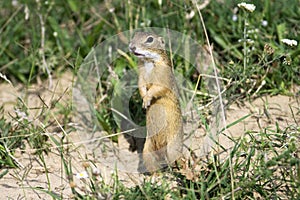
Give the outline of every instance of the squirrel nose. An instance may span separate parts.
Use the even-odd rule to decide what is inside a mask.
[[[129,48],[129,49],[132,53],[133,52],[136,50],[136,47],[131,45],[130,43]]]

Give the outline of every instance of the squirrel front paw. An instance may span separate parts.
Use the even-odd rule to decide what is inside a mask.
[[[143,108],[147,109],[146,108],[149,106],[150,106],[152,98],[151,96],[145,95],[143,98],[143,106],[142,104]]]

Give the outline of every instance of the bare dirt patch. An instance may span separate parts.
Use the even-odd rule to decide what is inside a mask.
[[[50,196],[41,190],[48,190],[59,196],[70,199],[72,195],[68,179],[65,173],[60,153],[53,144],[51,152],[44,157],[46,163],[41,163],[40,159],[29,149],[24,152],[17,151],[15,156],[18,161],[23,167],[19,169],[9,169],[9,173],[4,176],[0,182],[0,191],[2,197],[14,199],[50,199]],[[300,116],[299,111],[300,105],[300,101],[299,97],[278,96],[266,96],[258,98],[250,102],[235,103],[228,107],[226,114],[227,118],[227,125],[249,114],[251,114],[248,118],[230,127],[227,131],[232,137],[237,138],[241,136],[248,130],[257,131],[261,131],[267,127],[272,128],[277,123],[279,127],[283,128],[295,124],[300,125]],[[44,106],[49,106],[59,100],[62,105],[68,105],[72,96],[72,87],[73,75],[70,73],[66,73],[61,77],[54,81],[54,89],[50,90],[40,85],[33,85],[28,90],[24,90],[21,86],[13,87],[11,85],[4,83],[0,85],[0,103],[4,106],[6,118],[9,119],[8,113],[14,114],[14,107],[18,98],[27,99],[25,102],[28,108],[38,108]],[[83,162],[85,161],[85,155],[92,154],[82,144],[75,145],[80,139],[77,132],[68,134],[70,144],[68,147],[69,157],[72,161],[73,175],[84,170]],[[125,185],[130,187],[139,183],[144,177],[139,174],[130,174],[119,172],[119,178]],[[114,169],[100,164],[99,168],[103,177],[107,183],[111,183]],[[47,133],[61,138],[63,134],[59,128],[59,124],[54,124]],[[226,137],[222,134],[219,139],[221,145],[225,147],[229,148],[234,144]],[[35,123],[42,123],[39,121],[35,121],[35,117],[40,114],[41,109],[30,109],[29,118]],[[74,179],[75,183],[80,186],[80,180]],[[128,144],[123,144],[123,147],[128,147]],[[202,142],[201,137],[199,142]]]

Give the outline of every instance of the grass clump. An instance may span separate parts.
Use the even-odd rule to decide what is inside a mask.
[[[233,164],[235,190],[233,191],[235,199],[255,199],[259,198],[266,199],[283,199],[287,197],[294,199],[298,199],[300,186],[299,171],[300,164],[299,157],[299,149],[297,145],[300,140],[299,135],[300,128],[291,126],[287,128],[274,130],[272,129],[266,129],[261,132],[247,132],[241,140],[237,140],[230,152],[230,156],[224,160],[221,160],[216,156],[211,157],[210,161],[206,163],[198,163],[202,166],[200,171],[194,171],[194,175],[193,180],[188,179],[179,175],[181,182],[175,189],[181,192],[171,192],[174,199],[218,199],[222,198],[227,199],[231,199],[231,179],[230,174],[229,159],[231,159]],[[151,195],[142,194],[143,199],[148,199]],[[153,188],[152,192],[155,192],[157,185],[149,186]],[[157,199],[164,199],[163,197]]]
[[[49,152],[49,144],[47,143],[48,139],[48,136],[44,134],[44,130],[42,127],[34,125],[33,121],[30,120],[27,114],[19,109],[15,109],[16,116],[12,116],[12,122],[7,122],[7,120],[2,116],[0,120],[0,125],[1,129],[0,134],[1,156],[1,163],[0,167],[22,167],[18,161],[13,156],[16,150],[22,151],[26,152],[25,151],[26,144],[30,146],[30,148],[35,149],[34,154],[38,155]],[[1,108],[1,113],[3,113],[3,108]]]
[[[13,130],[13,125],[10,123],[2,116],[0,120],[0,131],[1,129],[0,136],[0,155],[1,159],[0,164],[0,168],[7,167],[17,167],[17,166],[14,160],[13,153],[14,155],[14,150],[18,148],[23,146],[23,138],[19,136],[18,132]],[[3,108],[1,108],[1,113],[3,113]]]
[[[289,94],[289,88],[294,84],[299,84],[299,51],[297,46],[290,46],[283,43],[281,39],[288,38],[295,38],[299,31],[299,25],[287,22],[293,21],[296,14],[299,10],[284,5],[279,9],[281,3],[273,4],[269,1],[262,2],[258,1],[250,2],[257,7],[251,12],[240,8],[232,1],[225,1],[223,5],[226,9],[217,9],[218,3],[210,3],[212,12],[209,14],[215,17],[206,22],[216,50],[219,54],[221,62],[222,77],[230,77],[232,81],[228,89],[228,95],[244,97],[247,96],[258,96],[264,94]],[[296,1],[289,2],[294,6],[298,5]],[[295,30],[295,32],[287,31],[289,30]],[[286,14],[288,10],[291,14]]]

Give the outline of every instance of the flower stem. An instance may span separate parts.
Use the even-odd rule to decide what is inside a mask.
[[[244,53],[243,62],[243,74],[245,77],[246,73],[247,59],[247,15],[245,15],[244,21],[244,25],[243,40],[243,49]]]

